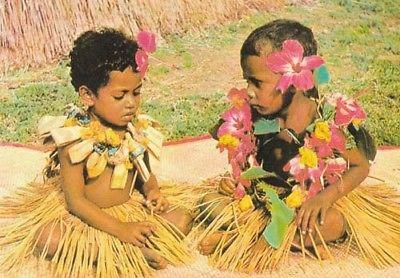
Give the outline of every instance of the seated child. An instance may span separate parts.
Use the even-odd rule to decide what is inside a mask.
[[[392,265],[400,262],[400,245],[396,243],[400,237],[400,206],[394,199],[400,195],[386,185],[358,187],[369,173],[369,161],[373,160],[376,152],[371,136],[360,124],[367,117],[357,102],[340,94],[320,95],[317,90],[317,85],[327,82],[329,78],[324,62],[317,54],[317,45],[311,30],[295,21],[287,20],[276,20],[254,30],[245,41],[241,49],[241,64],[244,78],[248,81],[247,90],[231,90],[228,97],[234,106],[222,115],[216,136],[219,140],[218,147],[228,150],[228,158],[233,170],[232,177],[221,177],[219,187],[215,187],[202,200],[202,211],[199,218],[208,225],[198,238],[200,252],[211,257],[210,262],[218,268],[248,272],[271,270],[277,266],[293,248],[302,250],[303,254],[313,256],[309,249],[319,258],[330,254],[327,242],[349,239],[349,245],[354,241],[364,258],[377,267]]]
[[[137,42],[112,29],[103,29],[99,31],[87,31],[78,37],[70,54],[72,83],[86,109],[70,106],[66,116],[57,117],[45,116],[39,124],[39,133],[54,140],[57,148],[50,156],[50,162],[45,171],[46,179],[44,184],[30,184],[0,200],[0,216],[4,218],[17,218],[11,224],[2,227],[0,234],[0,245],[4,251],[0,264],[2,270],[23,266],[26,258],[34,252],[51,260],[55,275],[69,276],[85,276],[96,270],[97,276],[114,277],[121,275],[141,277],[151,274],[149,266],[155,269],[165,268],[167,263],[180,264],[188,262],[190,254],[181,241],[190,229],[191,218],[183,207],[172,206],[164,196],[169,192],[175,195],[169,200],[176,204],[180,203],[179,194],[184,191],[170,185],[160,190],[156,178],[151,171],[149,163],[149,154],[159,157],[163,136],[153,127],[157,124],[151,117],[140,114],[141,92],[143,77],[147,67],[147,53],[155,50],[155,36],[147,32],[139,32]]]

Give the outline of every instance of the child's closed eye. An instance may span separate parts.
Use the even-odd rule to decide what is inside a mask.
[[[123,98],[125,94],[123,94],[121,95],[113,96],[114,99],[119,100],[123,99]]]
[[[257,79],[253,77],[250,77],[247,79],[247,83],[251,83],[252,84],[258,88],[260,88],[260,87],[262,83],[262,81]]]

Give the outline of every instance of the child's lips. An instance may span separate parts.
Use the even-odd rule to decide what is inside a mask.
[[[123,114],[122,118],[129,121],[132,120],[135,114],[133,113],[129,113],[124,115]]]

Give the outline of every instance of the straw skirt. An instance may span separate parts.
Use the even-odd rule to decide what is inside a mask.
[[[297,229],[294,221],[290,224],[282,244],[277,250],[269,246],[261,234],[271,219],[265,209],[258,208],[242,212],[239,208],[238,201],[226,196],[203,204],[202,216],[199,225],[192,230],[197,243],[205,238],[219,232],[221,239],[215,249],[209,256],[209,264],[222,270],[238,271],[248,273],[271,271],[284,264],[293,249],[293,242]],[[400,195],[398,191],[384,184],[370,186],[360,186],[347,195],[336,202],[333,207],[341,212],[347,222],[345,249],[344,255],[349,252],[360,255],[367,263],[379,268],[400,264]],[[321,259],[320,253],[321,249],[314,244],[317,236],[322,242],[322,246],[328,255],[332,256],[330,251],[331,247],[329,243],[325,243],[318,228],[315,234],[311,239],[314,247],[311,251],[303,247],[305,238],[300,237],[303,246],[298,246],[305,257],[310,256],[314,258]],[[225,206],[217,216],[210,220],[210,214],[222,202]],[[218,193],[217,186],[209,187],[208,193]]]
[[[146,277],[152,275],[152,271],[139,248],[131,244],[122,242],[114,236],[91,227],[67,211],[63,195],[60,188],[60,177],[50,178],[45,184],[31,183],[18,189],[0,199],[0,217],[2,221],[0,229],[0,271],[15,270],[23,266],[29,258],[34,254],[36,239],[46,225],[61,230],[61,235],[55,255],[51,259],[51,272],[58,277],[85,277],[89,275],[94,275],[98,277]],[[171,265],[182,265],[191,261],[191,255],[183,241],[184,237],[177,228],[159,216],[151,214],[143,205],[144,200],[142,195],[135,192],[131,199],[125,204],[102,209],[108,214],[124,222],[148,221],[154,223],[157,229],[154,235],[149,238],[147,246],[152,250],[166,259]],[[190,205],[191,200],[180,199],[185,193],[186,188],[179,189],[176,185],[166,185],[162,190],[172,204]],[[48,246],[48,242],[39,258],[44,259]]]

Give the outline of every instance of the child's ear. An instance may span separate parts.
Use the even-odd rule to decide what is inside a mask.
[[[86,107],[90,107],[94,105],[95,101],[95,95],[87,86],[81,85],[78,90],[79,96],[83,105]]]

